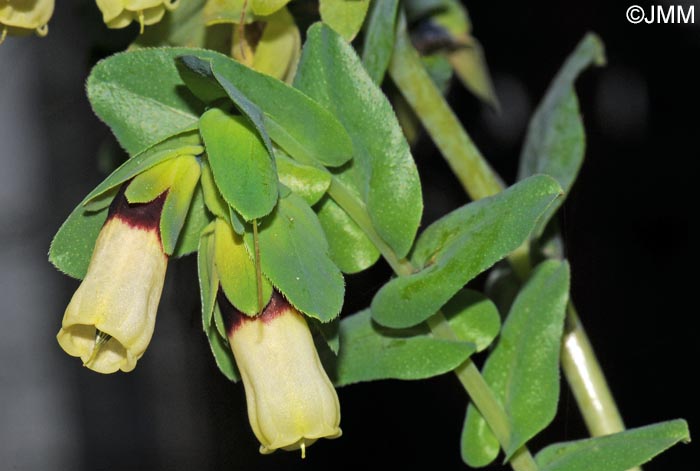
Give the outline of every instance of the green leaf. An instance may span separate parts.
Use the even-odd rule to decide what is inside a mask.
[[[220,97],[219,87],[213,86],[212,81],[216,81],[220,87],[236,106],[248,119],[258,132],[271,158],[275,157],[270,138],[264,124],[264,116],[260,108],[248,99],[243,93],[224,77],[213,69],[212,63],[194,56],[182,56],[177,58],[177,63],[181,76],[190,89],[203,101],[208,102]]]
[[[262,219],[259,228],[259,241],[262,271],[277,289],[283,293],[290,303],[303,313],[327,323],[338,315],[343,304],[344,292],[344,281],[342,275],[328,255],[328,245],[323,231],[313,210],[297,195],[292,193],[281,199],[272,214]],[[252,233],[246,232],[245,241],[249,250],[254,247]]]
[[[334,355],[338,354],[340,346],[339,334],[340,328],[340,319],[336,318],[329,322],[324,323],[312,318],[307,318],[307,321],[312,328],[319,333],[325,343]]]
[[[473,404],[469,403],[461,435],[461,456],[463,461],[471,468],[480,468],[488,465],[494,461],[500,450],[500,444],[486,422],[481,415],[479,415]]]
[[[169,190],[164,204],[160,221],[160,232],[164,252],[169,255],[173,254],[189,213],[195,190],[201,174],[199,162],[193,156],[180,157],[173,163],[176,167],[172,185]]]
[[[321,20],[338,33],[347,41],[351,41],[357,34],[361,28],[368,10],[369,4],[369,0],[319,0]]]
[[[536,459],[540,471],[624,471],[643,464],[662,452],[679,442],[690,443],[690,436],[686,420],[674,420],[637,428],[610,435],[550,445],[537,454]]]
[[[122,165],[115,170],[86,196],[82,204],[85,205],[101,196],[110,190],[165,161],[181,156],[201,154],[204,150],[200,143],[197,133],[188,132],[172,136],[125,161]]]
[[[428,378],[449,372],[465,361],[475,350],[474,345],[466,342],[456,342],[433,338],[424,326],[408,330],[395,330],[382,327],[372,321],[369,310],[365,310],[341,320],[340,327],[340,340],[341,348],[337,357],[328,354],[324,359],[335,386],[342,386],[359,382],[383,379],[395,379],[412,380]]]
[[[329,254],[334,263],[339,267],[342,272],[350,274],[359,272],[371,266],[378,260],[380,253],[364,232],[347,213],[330,198],[326,195],[316,207],[319,221],[325,233],[329,246]]]
[[[250,101],[263,111],[265,119],[264,125],[269,136],[294,158],[308,164],[316,162],[333,167],[341,165],[349,160],[353,153],[351,140],[344,128],[332,114],[321,107],[306,95],[277,79],[255,71],[223,55],[210,51],[180,48],[171,50],[172,56],[194,56],[211,61],[211,67],[216,73],[219,80],[225,79]],[[228,97],[218,83],[214,83],[208,93],[208,99]],[[199,83],[197,90],[205,85]],[[186,67],[191,63],[181,62]],[[204,77],[200,69],[200,78]]]
[[[422,214],[422,196],[417,170],[406,141],[390,104],[382,92],[367,74],[353,49],[336,33],[325,25],[317,23],[309,29],[294,84],[331,111],[347,129],[352,139],[354,151],[353,165],[344,170],[349,173],[344,182],[354,182],[353,187],[365,202],[374,227],[385,242],[401,257],[405,256],[412,245]]]
[[[60,271],[74,278],[83,279],[87,271],[97,237],[107,217],[108,211],[106,207],[98,211],[91,211],[84,208],[79,204],[68,217],[59,229],[51,243],[49,254],[49,260]]]
[[[289,158],[280,151],[276,151],[276,163],[279,180],[292,191],[303,198],[309,205],[313,205],[319,201],[328,189],[331,182],[331,174],[324,170],[316,167],[302,164]]]
[[[368,74],[378,86],[382,83],[387,70],[393,49],[395,36],[395,27],[398,8],[399,0],[373,1],[362,51],[362,62]]]
[[[87,82],[87,92],[94,111],[111,129],[119,142],[130,155],[136,154],[180,131],[195,125],[202,111],[202,105],[185,86],[176,68],[173,60],[175,49],[144,49],[115,54],[99,62],[92,70]]]
[[[253,3],[251,5],[253,12],[257,15],[264,15],[262,16],[270,15],[280,9],[284,7],[290,0],[249,0]]]
[[[227,340],[220,335],[220,331],[217,331],[218,324],[211,323],[205,330],[214,359],[217,366],[224,376],[234,382],[240,381],[240,375],[237,369],[233,355]],[[217,303],[214,307],[214,315],[215,319],[221,319],[221,313]]]
[[[559,354],[569,288],[569,268],[567,263],[553,260],[540,263],[517,297],[504,324],[499,340],[484,366],[482,373],[497,399],[502,403],[511,425],[511,434],[505,451],[507,460],[529,440],[546,427],[555,417],[559,395]],[[484,454],[479,439],[490,434],[479,422],[484,420],[471,404],[467,412],[467,424],[463,432],[463,451],[467,464],[476,465],[470,458],[470,451],[475,450],[478,457]],[[484,448],[492,449],[494,437],[484,443]],[[497,451],[490,457],[495,460]],[[469,415],[479,416],[472,420]]]
[[[207,209],[214,215],[227,221],[230,219],[230,208],[221,195],[218,188],[215,183],[210,166],[205,159],[202,163],[201,185],[204,199]]]
[[[402,3],[405,10],[407,18],[411,24],[422,19],[427,16],[431,16],[444,10],[449,7],[449,0],[404,0]]]
[[[207,30],[203,13],[206,3],[220,3],[203,0],[189,0],[180,4],[177,8],[169,12],[156,24],[148,26],[143,33],[139,35],[130,48],[139,48],[168,46],[206,47],[212,49],[211,32]]]
[[[241,236],[235,233],[229,224],[221,219],[217,219],[215,226],[215,237],[214,254],[217,274],[226,297],[233,305],[237,309],[247,315],[254,316],[260,312],[260,307],[258,303],[258,288],[255,264],[245,245]],[[268,280],[262,277],[262,307],[266,306],[272,294],[272,287]]]
[[[546,176],[536,176],[519,183],[494,196],[471,203],[450,213],[433,224],[421,234],[414,249],[411,261],[421,270],[414,274],[393,279],[381,288],[372,301],[372,316],[380,324],[395,328],[408,327],[422,322],[438,310],[469,281],[517,248],[529,235],[539,217],[559,194],[560,188],[554,180]]]
[[[573,185],[584,158],[585,142],[585,134],[576,96],[573,86],[578,75],[591,64],[602,65],[605,61],[603,44],[597,36],[589,33],[583,39],[562,67],[550,86],[545,96],[533,115],[529,125],[520,160],[519,179],[535,174],[544,173],[558,180],[566,196]],[[549,209],[538,226],[535,235],[539,237],[548,221],[565,198],[561,199]]]
[[[212,319],[217,293],[219,286],[219,279],[216,270],[214,254],[215,252],[215,233],[214,235],[215,222],[211,222],[203,231],[200,240],[198,250],[198,276],[200,288],[200,298],[202,310],[202,323],[205,334],[212,323]]]
[[[207,1],[204,10],[204,20],[206,24],[235,23],[239,23],[242,17],[245,25],[257,20],[252,11],[252,1],[248,0],[219,0],[217,1]]]
[[[499,111],[500,105],[492,81],[482,47],[478,40],[472,36],[468,36],[469,46],[457,49],[448,54],[448,59],[455,73],[462,84],[478,98]]]
[[[479,292],[467,289],[462,289],[441,309],[449,322],[450,326],[457,337],[461,340],[475,344],[477,353],[488,347],[499,333],[500,327],[500,316],[496,307],[491,301]]]
[[[240,116],[233,116],[213,107],[203,115],[200,121],[200,131],[206,146],[207,153],[214,179],[224,199],[246,219],[251,220],[269,214],[277,200],[277,178],[274,166],[260,137],[246,119]]]
[[[205,207],[201,185],[198,185],[194,191],[188,212],[178,238],[172,257],[181,257],[197,251],[200,237],[206,226],[211,222],[211,218]]]

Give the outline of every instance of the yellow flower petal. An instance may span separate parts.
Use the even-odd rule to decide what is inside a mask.
[[[108,27],[114,29],[124,28],[134,21],[147,25],[151,25],[159,22],[163,17],[167,10],[173,10],[179,4],[179,0],[96,0],[97,5],[103,14],[103,20]]]
[[[86,276],[71,300],[65,312],[61,329],[57,336],[59,344],[69,355],[80,357],[88,368],[101,373],[111,373],[118,370],[131,371],[144,353],[151,339],[154,330],[156,314],[162,290],[168,260],[163,251],[158,230],[158,223],[165,194],[148,204],[128,206],[122,191],[115,198],[123,200],[112,204],[109,217],[98,236]],[[94,352],[97,331],[112,336]]]
[[[339,401],[335,390],[322,366],[306,321],[279,293],[273,292],[272,299],[261,315],[251,318],[237,312],[223,296],[219,295],[219,304],[227,322],[229,341],[245,387],[249,420],[252,428],[261,445],[260,453],[270,453],[279,448],[287,450],[304,449],[320,438],[335,438],[341,435]]]
[[[53,13],[55,4],[53,0],[0,0],[0,33],[16,35],[27,34],[34,31],[41,36],[45,35],[48,31],[47,24]]]

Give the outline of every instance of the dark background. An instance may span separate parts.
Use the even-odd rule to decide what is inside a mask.
[[[104,376],[90,373],[61,351],[54,338],[64,309],[78,283],[53,270],[44,257],[51,237],[71,209],[102,177],[95,158],[109,132],[91,113],[82,87],[93,61],[125,45],[135,31],[106,31],[92,2],[60,2],[47,38],[10,39],[0,49],[0,268],[0,354],[0,469],[35,470],[326,469],[334,463],[372,468],[382,461],[397,467],[412,465],[459,469],[459,437],[467,396],[451,375],[420,382],[383,381],[341,388],[343,438],[314,445],[303,463],[296,452],[258,456],[258,445],[248,426],[242,386],[229,384],[215,368],[199,324],[199,305],[192,257],[170,264],[156,332],[149,350],[133,373]],[[527,120],[563,60],[587,31],[596,31],[606,43],[608,66],[585,72],[577,86],[588,139],[585,165],[560,217],[572,271],[572,294],[629,426],[638,426],[684,416],[695,430],[697,390],[691,383],[696,373],[696,255],[691,248],[691,221],[697,213],[691,199],[697,150],[700,69],[696,67],[700,45],[700,6],[694,25],[628,24],[624,12],[633,2],[546,2],[467,2],[477,38],[482,42],[503,108],[499,116],[480,104],[455,82],[448,98],[478,146],[509,183],[513,181]],[[424,225],[466,201],[465,195],[425,135],[415,149],[426,198]],[[574,401],[564,384],[557,421],[532,443],[533,452],[552,442],[586,436]],[[348,276],[347,313],[365,306],[390,273],[381,261],[366,277]],[[695,456],[693,445],[675,447],[644,469],[687,469]]]

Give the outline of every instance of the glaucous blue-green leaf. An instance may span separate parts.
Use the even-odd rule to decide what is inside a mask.
[[[350,274],[359,272],[373,265],[378,259],[380,254],[376,247],[352,218],[329,197],[325,196],[316,207],[318,219],[325,233],[329,246],[329,255],[342,272]]]
[[[264,113],[264,126],[271,139],[281,146],[290,156],[305,163],[317,162],[332,167],[341,165],[349,160],[353,153],[351,140],[346,131],[336,118],[303,93],[272,77],[255,71],[230,58],[212,51],[180,48],[172,48],[172,57],[187,56],[194,56],[211,62],[211,68],[216,74],[218,80],[226,80]],[[204,96],[202,89],[207,86],[200,81],[207,78],[206,70],[199,64],[193,70],[198,81],[196,86],[193,85],[193,92],[199,91],[199,95],[210,100],[227,97],[226,93],[217,82],[213,83]],[[197,61],[180,59],[180,68],[190,66]]]
[[[452,330],[460,340],[472,343],[476,346],[477,352],[484,351],[498,335],[501,325],[500,316],[496,307],[489,299],[479,292],[468,289],[462,289],[441,309],[447,319]]]
[[[226,338],[222,336],[217,328],[219,323],[211,323],[205,330],[216,365],[225,377],[234,382],[239,381],[240,377],[231,349]],[[214,315],[215,319],[221,319],[221,313],[217,303],[214,306]]]
[[[476,350],[472,343],[437,339],[431,336],[427,328],[423,326],[410,329],[396,330],[380,326],[372,321],[369,309],[340,320],[340,349],[337,356],[326,355],[324,362],[335,385],[340,386],[366,381],[385,379],[396,379],[411,380],[422,379],[443,374],[452,370],[465,361]]]
[[[194,194],[201,172],[199,162],[192,156],[181,156],[174,161],[176,169],[173,179],[164,203],[159,227],[163,249],[167,255],[172,255],[176,247],[190,209]]]
[[[104,208],[98,211],[91,211],[84,208],[79,204],[68,217],[59,229],[51,243],[49,254],[49,259],[57,269],[70,276],[79,279],[83,279],[87,271],[97,237],[107,217],[108,209]]]
[[[206,211],[201,185],[199,185],[195,188],[188,212],[183,225],[180,231],[175,248],[172,254],[173,257],[181,257],[197,251],[200,236],[205,228],[211,221],[211,217],[207,210]]]
[[[204,150],[196,132],[187,132],[169,138],[128,159],[91,191],[85,198],[82,204],[89,208],[88,204],[110,190],[167,160],[182,156],[195,156],[201,154]]]
[[[547,447],[536,455],[536,461],[541,471],[624,471],[643,464],[662,452],[681,441],[685,443],[691,442],[687,422],[681,419],[669,421],[632,429],[626,431],[605,436],[555,444]]]
[[[328,255],[328,245],[322,228],[314,212],[302,198],[290,192],[286,197],[280,198],[277,206],[271,214],[259,221],[259,242],[262,272],[272,283],[298,310],[323,322],[328,322],[338,315],[342,306],[344,297],[344,281],[341,273]],[[246,232],[245,241],[249,250],[254,247],[252,233]]]
[[[412,245],[421,217],[423,207],[419,177],[409,148],[390,104],[382,92],[367,74],[353,48],[331,29],[318,22],[309,29],[294,84],[333,113],[347,129],[352,139],[354,151],[354,164],[346,169],[366,206],[374,227],[383,240],[401,257],[405,256]]]
[[[520,160],[519,179],[535,174],[544,173],[558,180],[566,196],[573,185],[584,158],[585,142],[585,133],[574,88],[574,83],[579,74],[591,64],[602,65],[605,61],[603,42],[595,35],[589,33],[583,39],[561,68],[532,117],[527,132]],[[563,200],[563,198],[550,208],[539,224],[536,233],[537,237],[541,234],[546,224]]]
[[[243,237],[235,233],[229,224],[221,219],[217,219],[215,226],[215,237],[214,254],[217,273],[223,290],[227,298],[235,308],[247,315],[253,316],[261,312],[260,308],[266,306],[272,294],[272,287],[268,280],[262,277],[261,301],[262,307],[258,302],[258,283],[255,265],[243,241]]]
[[[178,49],[143,49],[115,54],[97,63],[87,80],[87,92],[94,111],[110,128],[119,142],[130,155],[136,154],[180,131],[196,124],[203,109],[201,103],[185,86],[175,66],[173,52]]]
[[[368,74],[376,84],[380,85],[383,81],[391,56],[393,50],[395,35],[395,25],[399,0],[384,0],[372,2],[371,8],[362,51],[362,62]]]
[[[212,222],[203,230],[201,236],[198,248],[198,275],[200,290],[200,298],[202,310],[202,323],[205,334],[212,323],[212,319],[217,293],[219,286],[219,280],[215,264],[215,236],[214,232],[215,228],[215,222]]]
[[[361,28],[368,10],[369,4],[369,0],[319,0],[319,8],[322,21],[329,26],[339,34],[347,41],[352,41]]]
[[[395,328],[408,327],[422,322],[438,310],[469,281],[515,249],[528,237],[539,217],[560,193],[560,188],[552,178],[545,176],[534,176],[515,185],[494,196],[471,203],[450,213],[427,228],[418,239],[411,260],[419,270],[413,274],[396,278],[385,284],[375,296],[371,306],[373,318],[382,325]]]
[[[214,179],[224,199],[246,219],[251,220],[269,214],[277,200],[277,177],[273,163],[262,140],[249,121],[241,116],[228,114],[217,108],[211,108],[200,119],[200,132],[205,143],[208,158]]]
[[[286,156],[280,151],[276,151],[276,160],[277,172],[279,180],[292,191],[303,198],[309,205],[313,205],[318,202],[328,189],[332,178],[330,173],[317,167],[303,164],[292,159]]]
[[[503,407],[509,419],[511,430],[508,446],[504,449],[507,459],[553,420],[556,412],[559,395],[559,354],[569,288],[569,268],[567,263],[553,260],[540,263],[515,300],[502,329],[498,342],[486,362],[482,372],[484,378]],[[491,460],[496,458],[498,450],[493,448],[495,437],[487,438],[491,431],[480,422],[484,421],[477,409],[470,403],[462,439],[462,454],[468,465],[481,466],[489,463],[480,462],[487,450],[491,450]]]

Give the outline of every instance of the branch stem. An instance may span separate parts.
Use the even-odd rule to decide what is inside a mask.
[[[407,34],[405,19],[401,18],[398,24],[394,53],[389,70],[391,77],[416,114],[469,196],[475,200],[501,192],[504,187],[502,182],[480,153],[438,89],[431,80]],[[595,436],[623,431],[624,426],[618,409],[590,342],[571,302],[567,310],[566,323],[568,327],[563,339],[561,361],[564,372],[591,435]],[[529,245],[525,244],[508,256],[515,273],[525,281],[531,269]]]
[[[507,415],[479,371],[469,358],[464,363],[457,367],[454,372],[473,402],[482,414],[496,436],[504,451],[509,446],[511,429]],[[329,194],[351,217],[372,241],[397,275],[402,276],[410,275],[415,269],[411,262],[405,259],[399,259],[391,248],[383,241],[374,228],[365,206],[348,188],[334,178],[328,190]],[[437,338],[452,340],[459,340],[441,311],[437,311],[427,322],[432,334]],[[514,471],[537,471],[538,467],[526,446],[522,446],[513,456],[509,462]]]

